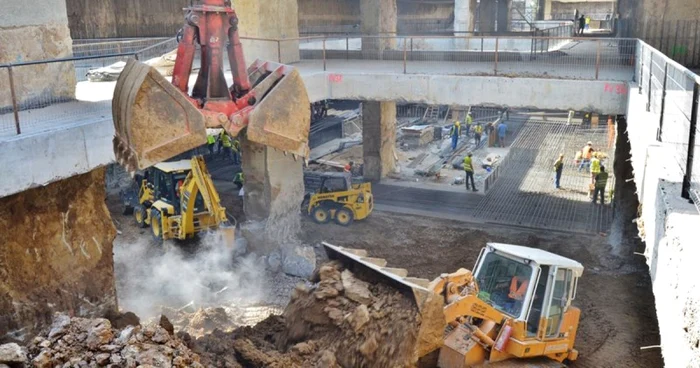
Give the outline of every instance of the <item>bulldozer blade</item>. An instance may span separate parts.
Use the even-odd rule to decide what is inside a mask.
[[[169,159],[206,143],[206,132],[204,116],[188,99],[185,95],[168,81],[154,68],[130,58],[119,77],[115,88],[112,107],[115,130],[114,149],[117,161],[131,171],[140,170]]]
[[[416,358],[422,357],[441,347],[443,343],[444,332],[447,324],[443,313],[444,301],[442,297],[428,288],[429,280],[407,277],[408,270],[385,267],[386,261],[382,259],[368,257],[366,250],[345,248],[322,242],[329,259],[341,262],[345,268],[353,272],[355,276],[368,282],[379,282],[394,288],[414,301],[421,316],[417,349],[415,353]]]
[[[247,136],[250,141],[278,149],[285,152],[304,157],[309,157],[308,143],[310,126],[310,102],[307,91],[300,74],[295,68],[286,65],[258,60],[248,69],[258,101],[249,117],[247,131]]]

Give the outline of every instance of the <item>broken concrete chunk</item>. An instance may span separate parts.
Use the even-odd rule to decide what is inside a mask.
[[[316,256],[312,247],[308,246],[303,246],[295,246],[290,250],[286,252],[282,266],[283,272],[290,275],[307,278],[312,275],[316,267]]]
[[[51,360],[51,355],[48,350],[42,350],[32,361],[32,363],[33,367],[38,368],[47,368],[52,367]]]
[[[110,361],[111,355],[108,353],[100,353],[102,354],[97,354],[95,357],[95,361],[99,366],[103,366],[107,365]]]
[[[324,350],[320,358],[316,365],[316,368],[333,368],[337,367],[337,360],[335,355],[332,351],[328,350]]]
[[[70,324],[70,318],[67,314],[57,313],[54,317],[54,319],[49,331],[48,338],[51,339],[57,338],[61,336],[67,332],[67,328]]]
[[[112,331],[111,324],[109,320],[100,318],[101,319],[95,319],[90,330],[89,329],[88,335],[86,341],[88,348],[92,350],[96,350],[102,345],[109,343],[114,337]]]
[[[168,334],[173,335],[174,333],[174,327],[172,323],[170,321],[165,315],[161,315],[159,321],[159,326],[160,326],[165,329],[168,333]]]
[[[345,296],[350,299],[358,303],[369,305],[372,299],[372,295],[369,289],[369,284],[365,282],[355,278],[350,271],[345,270],[341,273],[342,283],[345,290]]]
[[[0,363],[3,363],[12,365],[17,364],[21,364],[27,362],[26,354],[22,347],[15,343],[7,343],[9,344],[0,345]]]
[[[349,317],[348,321],[353,328],[353,330],[357,333],[361,332],[370,319],[369,311],[366,305],[362,304],[357,307]]]
[[[277,252],[271,252],[267,257],[267,269],[273,272],[279,272],[281,268],[282,264],[282,259],[281,255]]]

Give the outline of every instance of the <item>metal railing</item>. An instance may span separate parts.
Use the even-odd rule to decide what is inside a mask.
[[[698,115],[698,104],[700,100],[700,77],[667,56],[642,41],[638,41],[637,58],[635,73],[635,79],[640,87],[637,92],[647,99],[646,110],[657,118],[657,140],[673,147],[674,155],[671,159],[675,162],[684,174],[682,196],[687,199],[692,199],[700,212],[700,159],[693,159],[700,143],[695,138],[699,136]]]

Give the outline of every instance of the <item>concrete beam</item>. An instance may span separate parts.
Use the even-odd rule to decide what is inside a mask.
[[[465,106],[478,105],[518,108],[530,108],[583,111],[589,111],[608,115],[625,114],[627,105],[627,83],[621,82],[553,79],[438,75],[399,74],[348,72],[344,73],[319,73],[303,76],[312,102],[324,99],[338,99],[384,101],[394,101]],[[329,81],[330,74],[334,77]]]
[[[396,102],[386,102],[366,101],[362,103],[363,137],[363,160],[364,164],[363,173],[364,178],[371,181],[378,181],[396,169],[395,153],[396,139]]]

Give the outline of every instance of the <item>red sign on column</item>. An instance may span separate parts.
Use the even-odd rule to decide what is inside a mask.
[[[338,83],[342,82],[343,78],[343,76],[342,74],[338,74],[333,73],[329,74],[329,81],[331,82]]]

